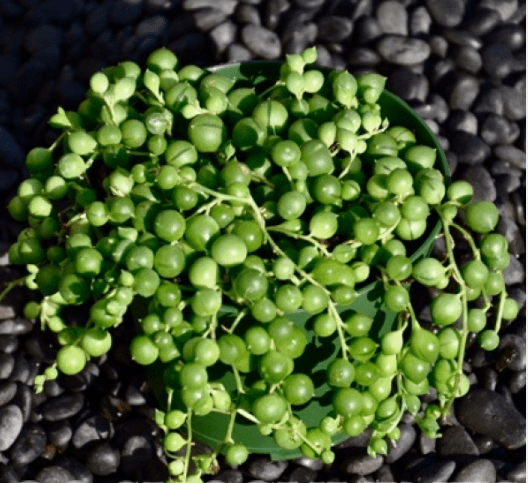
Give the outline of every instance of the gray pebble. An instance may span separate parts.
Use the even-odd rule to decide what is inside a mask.
[[[352,32],[353,25],[350,20],[339,16],[328,15],[321,17],[317,23],[318,31],[318,39],[324,42],[342,42],[349,38]]]
[[[112,428],[111,424],[108,420],[97,414],[90,417],[83,421],[75,430],[72,441],[74,448],[81,448],[92,441],[109,438],[112,434]]]
[[[526,153],[518,148],[514,146],[507,144],[501,144],[494,147],[493,153],[500,159],[507,161],[514,166],[522,170],[526,170]]]
[[[514,466],[512,469],[510,469],[506,475],[507,480],[516,483],[522,483],[526,482],[526,461],[523,461]]]
[[[166,17],[162,15],[158,15],[146,18],[136,25],[135,34],[138,38],[145,36],[150,35],[162,37],[168,29],[168,21]]]
[[[466,19],[465,25],[466,29],[475,35],[482,36],[492,31],[498,24],[501,20],[500,16],[496,10],[480,6],[475,9],[472,16]]]
[[[459,74],[450,92],[448,101],[451,109],[456,110],[454,109],[468,110],[471,106],[477,97],[479,92],[479,82],[475,77],[469,74]]]
[[[467,181],[474,187],[474,200],[480,200],[495,201],[497,194],[494,181],[487,169],[480,165],[475,166],[471,166],[463,170],[460,176],[460,179]]]
[[[325,2],[325,0],[292,0],[295,5],[301,8],[308,9],[314,9],[322,6]]]
[[[521,186],[521,174],[517,169],[512,169],[512,173],[506,173],[500,174],[495,176],[495,181],[497,184],[497,190],[503,198],[507,196],[507,194],[519,189]]]
[[[83,4],[81,0],[47,0],[42,3],[41,8],[49,18],[59,23],[71,22],[82,10]]]
[[[69,443],[72,437],[72,429],[70,424],[68,420],[62,420],[64,421],[52,422],[47,422],[46,427],[46,433],[49,440],[54,446],[65,448]]]
[[[241,472],[237,470],[231,469],[226,469],[215,475],[214,479],[224,483],[243,483],[244,478]]]
[[[511,24],[505,24],[487,35],[485,39],[487,43],[488,42],[508,45],[511,50],[516,50],[522,47],[525,43],[525,31],[517,25]]]
[[[142,15],[144,7],[144,4],[142,0],[120,0],[120,1],[112,4],[112,9],[110,15],[111,21],[116,25],[125,25],[137,21]]]
[[[478,50],[471,46],[457,46],[453,49],[452,56],[456,66],[473,74],[477,74],[480,70],[482,66],[482,59]]]
[[[483,70],[491,77],[501,79],[509,75],[513,69],[514,58],[510,48],[504,44],[490,44],[483,47],[481,54],[483,66]]]
[[[490,113],[485,115],[482,121],[479,134],[486,143],[490,145],[503,144],[508,146],[516,140],[520,134],[519,128],[515,122],[509,121],[505,117]],[[521,162],[525,162],[524,152],[519,150],[523,155]],[[511,146],[515,150],[519,149]]]
[[[413,479],[413,483],[430,483],[447,482],[456,469],[456,462],[447,459],[445,460],[427,465],[416,472]]]
[[[226,20],[227,16],[226,13],[221,10],[212,8],[197,10],[192,16],[193,18],[193,22],[198,29],[205,32],[210,30],[219,25]]]
[[[216,51],[217,55],[222,54],[229,46],[233,44],[236,39],[237,31],[237,27],[235,23],[229,20],[219,25],[210,31],[209,35]]]
[[[16,76],[16,73],[18,65],[18,60],[13,56],[9,56],[0,55],[0,87],[4,87],[8,85],[12,79]]]
[[[293,483],[310,483],[315,482],[318,472],[305,467],[299,466],[293,470],[289,476],[289,481]]]
[[[265,10],[263,22],[265,27],[273,31],[277,30],[280,21],[282,16],[290,7],[288,0],[272,0],[267,3]],[[300,18],[296,19],[298,23],[302,22]]]
[[[414,73],[408,66],[403,66],[393,70],[391,74],[388,77],[385,88],[405,100],[418,100],[425,101],[429,87],[427,78],[422,74]]]
[[[46,399],[46,395],[42,393],[37,395],[35,393],[33,388],[28,386],[24,384],[17,384],[17,392],[13,400],[12,399],[12,404],[16,404],[20,408],[22,412],[24,422],[27,422],[30,418],[33,407],[38,404],[39,398],[41,402]]]
[[[266,59],[275,59],[280,57],[281,53],[281,42],[276,33],[260,26],[254,25],[247,25],[241,29],[241,38],[244,44],[255,54]]]
[[[171,21],[169,29],[169,38],[174,39],[181,36],[185,34],[189,34],[195,30],[194,23],[193,14],[186,13],[177,16]]]
[[[49,46],[54,45],[60,46],[62,44],[64,36],[63,30],[50,24],[44,24],[28,32],[24,40],[24,44],[26,51],[30,54],[34,54],[40,52]]]
[[[469,429],[478,433],[491,437],[495,441],[504,446],[514,449],[521,447],[526,443],[526,436],[525,432],[526,420],[506,398],[497,393],[483,389],[478,388],[474,388],[469,394],[459,400],[456,409],[456,413],[458,420]]]
[[[483,42],[479,37],[472,34],[466,30],[453,28],[446,28],[442,30],[442,35],[448,42],[457,46],[466,46],[471,47],[475,49],[481,49]]]
[[[408,16],[406,8],[400,2],[392,0],[388,0],[379,5],[376,10],[376,17],[383,32],[387,34],[391,34],[407,36],[408,34]]]
[[[244,24],[250,24],[261,25],[260,14],[258,10],[255,6],[247,4],[239,4],[236,11],[236,19],[239,23]]]
[[[429,33],[432,21],[430,14],[424,6],[420,6],[414,9],[410,17],[409,28],[411,36],[421,38]]]
[[[23,425],[22,413],[19,407],[11,404],[0,408],[0,451],[4,451],[10,448],[20,433]]]
[[[355,45],[364,45],[369,43],[379,38],[383,33],[378,21],[374,18],[368,16],[365,16],[358,18],[354,25],[354,29],[353,38]]]
[[[106,3],[100,5],[89,14],[86,18],[84,25],[86,32],[90,35],[97,36],[104,32],[108,27],[110,16],[111,9],[112,5],[110,3]]]
[[[442,437],[438,441],[436,447],[438,455],[445,457],[453,455],[479,455],[478,449],[469,435],[462,426],[453,426],[444,429]]]
[[[315,471],[319,471],[323,468],[324,464],[320,459],[316,460],[303,456],[301,457],[291,461],[294,463],[300,465]]]
[[[348,458],[343,462],[341,466],[341,470],[348,475],[369,475],[375,472],[382,466],[384,461],[382,456],[378,455],[374,458],[366,454],[360,454],[362,455],[353,456]]]
[[[245,61],[253,59],[253,54],[243,45],[237,43],[233,43],[228,47],[227,52],[227,57],[228,61]]]
[[[0,353],[0,380],[9,378],[13,370],[15,364],[15,360],[13,356],[9,354],[4,354]]]
[[[69,418],[80,412],[84,404],[84,396],[78,393],[71,393],[69,394],[64,394],[56,398],[54,398],[48,401],[40,407],[40,412],[45,420],[50,421],[57,421]]]
[[[433,118],[440,123],[444,123],[448,117],[450,112],[448,104],[445,100],[440,94],[436,93],[432,93],[428,96],[427,101],[432,105],[434,114]]]
[[[273,481],[278,479],[286,469],[288,465],[286,461],[271,461],[266,457],[258,456],[247,464],[247,470],[252,477],[266,481]]]
[[[521,283],[525,280],[525,268],[518,258],[511,253],[510,254],[510,263],[508,267],[504,271],[504,280],[507,285],[512,285],[516,284]]]
[[[59,466],[49,466],[39,471],[35,478],[38,483],[69,483],[73,480],[73,476],[70,472],[63,468]]]
[[[504,112],[504,103],[502,95],[499,89],[495,88],[490,89],[482,90],[474,104],[472,110],[475,113],[491,113],[502,116]]]
[[[12,134],[4,127],[0,126],[0,160],[3,166],[11,167],[17,169],[22,169],[25,164],[25,157],[24,152]],[[8,332],[3,332],[0,327],[0,334],[10,333]],[[1,327],[2,322],[0,322]]]
[[[193,32],[182,36],[176,39],[167,46],[169,48],[175,53],[182,63],[193,63],[197,65],[207,65],[211,63],[208,53],[209,47],[209,40],[203,33],[195,31]]]
[[[15,467],[20,468],[28,465],[37,459],[45,450],[47,440],[45,432],[39,425],[33,424],[28,424],[23,429],[19,437],[11,448],[10,452],[11,464]]]
[[[16,185],[19,180],[20,176],[18,171],[12,170],[2,170],[0,178],[0,192],[8,191]]]
[[[492,449],[496,447],[495,443],[493,441],[490,437],[478,435],[476,435],[473,439],[479,451],[480,455],[486,454],[490,452]]]
[[[517,225],[511,216],[515,217],[515,213],[505,216],[501,213],[501,217],[497,226],[497,230],[500,234],[505,236],[510,246],[510,254],[515,255],[520,255],[526,252],[526,245],[518,225]],[[514,277],[520,277],[518,273]],[[501,212],[501,207],[499,207],[499,212]],[[518,267],[516,267],[516,273],[517,271]],[[511,257],[510,262],[511,264]]]
[[[290,32],[283,34],[284,52],[287,53],[301,53],[310,44],[314,43],[318,32],[317,26],[313,23],[308,23],[304,28],[295,28]]]
[[[352,66],[374,66],[380,63],[381,59],[375,50],[371,49],[367,47],[352,47],[348,53],[348,63]]]
[[[512,372],[508,380],[508,388],[512,394],[517,394],[521,392],[526,386],[526,370]]]
[[[0,406],[3,406],[9,403],[13,399],[15,395],[17,390],[17,384],[11,381],[7,381],[0,384]]]
[[[495,483],[496,479],[496,471],[494,465],[488,460],[480,458],[480,459],[466,465],[459,469],[450,481],[460,483],[469,483],[473,482],[478,483]]]
[[[499,88],[504,104],[504,114],[506,118],[515,121],[524,119],[526,116],[526,112],[525,93],[503,84]]]
[[[428,438],[424,433],[420,432],[419,438],[419,442],[420,452],[424,455],[432,453],[435,453],[436,447],[436,439]]]
[[[458,26],[461,22],[465,12],[465,2],[462,0],[426,0],[427,7],[434,21],[439,25],[449,27]]]
[[[506,351],[508,355],[508,366],[507,368],[513,371],[523,371],[526,367],[526,343],[524,339],[518,335],[512,334],[506,334],[502,336],[498,349],[499,353],[498,357],[500,358]]]
[[[473,165],[482,163],[488,158],[491,153],[491,150],[488,145],[477,136],[473,134],[461,131],[457,131],[450,136],[451,150],[457,155],[458,161],[462,164]]]
[[[429,45],[431,50],[431,54],[432,54],[441,58],[445,58],[447,54],[449,47],[449,43],[442,37],[438,35],[431,35],[429,39]]]
[[[182,4],[182,10],[193,10],[205,8],[217,8],[221,10],[228,15],[233,14],[237,6],[237,0],[184,0]]]
[[[407,424],[403,424],[399,426],[401,433],[401,435],[394,445],[390,444],[388,453],[385,457],[385,461],[390,464],[391,464],[398,460],[411,449],[416,439],[416,431],[413,426]]]
[[[32,384],[32,373],[35,372],[35,363],[30,364],[26,357],[22,354],[20,354],[15,361],[15,365],[11,374],[10,379],[15,382],[19,382],[30,385]]]
[[[482,369],[482,375],[479,375],[479,381],[482,387],[491,391],[494,391],[497,385],[498,379],[498,373],[492,368],[488,366]]]
[[[426,60],[430,54],[430,48],[428,43],[420,39],[401,37],[390,35],[388,35],[377,43],[377,49],[379,53],[386,61],[401,65],[411,65],[418,64]]]
[[[499,14],[501,19],[505,22],[509,20],[515,13],[518,7],[518,0],[501,0],[499,3],[495,0],[482,0],[479,4],[480,7],[486,7],[495,10]]]
[[[81,23],[75,20],[70,26],[66,34],[64,45],[65,54],[65,60],[72,62],[82,58],[88,46],[88,41]]]
[[[105,476],[114,473],[118,470],[120,461],[120,452],[109,443],[107,442],[101,442],[95,444],[88,453],[86,459],[86,463],[87,469],[97,476]]]
[[[137,477],[146,465],[155,455],[155,450],[154,445],[150,437],[146,437],[142,435],[137,435],[129,438],[124,445],[121,452],[121,469],[126,476],[133,477]]]
[[[460,109],[456,109],[451,112],[451,114],[447,120],[446,125],[447,129],[454,131],[461,131],[468,132],[472,134],[478,134],[478,122],[477,118],[474,114],[469,111],[464,110]]]
[[[76,458],[70,455],[64,454],[55,459],[55,464],[64,468],[70,472],[74,477],[78,481],[82,483],[92,483],[94,478],[90,471],[86,467],[83,463],[82,463]]]

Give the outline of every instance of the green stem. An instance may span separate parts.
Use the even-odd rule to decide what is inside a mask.
[[[277,81],[277,83],[276,83],[258,95],[258,99],[262,99],[264,96],[278,87],[279,87],[285,84],[284,83],[283,81]]]
[[[153,154],[148,152],[143,152],[131,150],[127,150],[127,153],[131,155],[140,156],[145,156],[153,158],[157,157]]]
[[[501,327],[502,319],[502,315],[506,298],[506,290],[502,291],[497,312],[497,317],[494,330],[497,334],[498,333]]]
[[[256,424],[260,424],[260,421],[256,418],[250,413],[242,409],[239,408],[235,411],[250,421]]]
[[[192,446],[192,409],[188,409],[187,420],[187,438],[184,472],[183,470],[184,481],[187,481],[187,478],[191,456]]]
[[[0,295],[0,304],[4,300],[7,295],[16,287],[24,283],[24,282],[27,277],[27,275],[20,277],[20,278],[10,282],[8,282],[6,287]]]
[[[345,168],[340,174],[337,179],[341,179],[347,175],[352,166],[354,160],[356,156],[356,152],[354,150],[353,155],[351,152],[350,154],[351,158],[350,161]]]
[[[51,146],[47,149],[51,152],[55,149],[62,139],[68,132],[69,131],[63,131],[65,132],[61,133]]]
[[[245,394],[245,389],[244,391],[243,385],[241,380],[240,375],[238,371],[235,367],[236,366],[232,365],[233,372],[235,379],[236,383],[237,391],[239,394]]]
[[[279,226],[275,227],[266,227],[267,231],[277,232],[285,235],[291,238],[307,241],[313,245],[325,255],[325,256],[330,257],[331,255],[327,248],[325,247],[315,239],[312,236],[299,234],[283,229]]]
[[[455,400],[458,389],[460,383],[463,370],[464,357],[467,338],[469,332],[468,327],[468,318],[467,297],[466,286],[463,278],[456,264],[454,253],[454,242],[449,230],[450,222],[441,217],[443,228],[445,235],[447,253],[449,257],[450,263],[454,264],[453,271],[453,276],[459,285],[462,292],[462,306],[463,310],[462,319],[462,332],[460,344],[460,348],[457,360],[456,383],[452,394],[446,404],[443,413],[445,418],[448,414],[450,409]],[[472,237],[468,234],[470,238]]]
[[[476,245],[472,237],[469,232],[464,229],[464,228],[457,224],[452,222],[449,222],[451,226],[456,229],[462,234],[464,238],[469,244],[472,250],[475,259],[480,260],[481,258],[480,252],[476,246]]]

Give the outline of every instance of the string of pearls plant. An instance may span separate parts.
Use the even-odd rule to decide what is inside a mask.
[[[201,475],[215,472],[221,452],[232,466],[246,462],[249,449],[231,436],[238,417],[251,421],[283,449],[297,449],[330,465],[334,459],[331,437],[341,431],[353,437],[372,427],[368,454],[387,454],[387,442],[399,439],[398,423],[408,410],[428,437],[439,437],[439,418],[447,416],[455,398],[468,393],[469,381],[463,370],[467,334],[474,331],[483,350],[497,348],[502,320],[514,320],[520,307],[507,295],[502,272],[510,261],[505,237],[493,232],[499,219],[497,207],[486,201],[472,202],[472,185],[458,180],[449,186],[436,165],[436,150],[418,143],[413,131],[382,119],[378,102],[386,79],[374,73],[356,77],[345,71],[323,71],[310,67],[317,59],[314,47],[298,55],[288,55],[275,82],[263,92],[193,65],[179,66],[175,54],[164,48],[151,53],[144,69],[130,61],[106,68],[92,76],[87,96],[76,112],[60,108],[48,123],[62,132],[52,146],[32,148],[25,161],[31,177],[23,181],[7,209],[15,220],[28,223],[9,250],[10,263],[26,266],[28,275],[7,285],[1,299],[20,283],[40,293],[40,300],[27,302],[23,313],[57,335],[59,346],[56,362],[35,379],[37,391],[60,372],[71,375],[81,372],[88,361],[112,350],[112,329],[127,320],[136,300],[145,310],[136,315],[138,331],[130,346],[132,358],[142,366],[163,362],[167,403],[156,412],[156,421],[163,430],[170,482],[201,482]],[[315,397],[311,368],[295,364],[305,351],[310,337],[339,341],[340,351],[325,373],[332,396],[332,408],[316,427],[308,427],[295,411]],[[385,307],[399,315],[393,329],[379,337],[372,335],[372,318],[358,312],[341,315],[358,298],[357,288],[374,279],[383,281]],[[230,416],[224,441],[210,453],[193,455],[193,418],[215,412]],[[445,260],[426,257],[413,264],[408,257],[408,245],[424,236],[429,216],[441,219],[447,254]],[[422,326],[408,292],[415,283],[437,290],[429,306],[435,331]],[[72,325],[61,315],[65,306],[88,305],[90,314],[84,325]],[[468,261],[460,265],[455,257],[453,231],[461,235],[471,249]],[[219,370],[233,373],[237,388],[231,392],[211,376]],[[287,316],[299,310],[313,317],[305,327],[294,324]],[[420,397],[433,387],[439,398],[422,412]],[[219,315],[225,303],[239,310],[227,325]]]

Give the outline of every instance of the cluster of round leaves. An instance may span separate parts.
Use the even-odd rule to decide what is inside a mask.
[[[28,266],[27,286],[42,292],[42,302],[29,302],[24,311],[57,333],[60,344],[56,367],[65,374],[80,373],[89,358],[101,356],[112,348],[111,328],[121,323],[135,300],[140,331],[129,346],[133,359],[143,365],[163,362],[165,384],[171,403],[166,412],[158,411],[156,420],[165,431],[164,448],[173,458],[168,471],[180,481],[199,481],[200,473],[212,471],[218,451],[223,449],[230,464],[244,463],[249,451],[227,434],[222,449],[196,458],[197,474],[188,478],[191,434],[184,439],[178,431],[196,415],[203,416],[215,411],[248,417],[281,447],[332,462],[332,436],[340,432],[357,436],[369,425],[374,429],[368,450],[370,454],[387,453],[387,441],[399,438],[398,424],[405,410],[418,415],[421,395],[436,387],[440,404],[430,404],[418,421],[427,435],[436,436],[439,418],[470,385],[460,366],[468,332],[476,332],[484,350],[497,348],[500,320],[516,318],[519,306],[506,296],[502,271],[510,262],[506,238],[493,232],[499,216],[493,203],[471,201],[473,190],[467,182],[454,182],[447,190],[441,172],[435,168],[436,150],[419,143],[411,130],[383,121],[378,101],[386,79],[373,73],[355,77],[347,72],[308,69],[316,59],[315,49],[286,57],[275,85],[260,93],[229,78],[190,65],[179,68],[175,54],[163,48],[150,54],[145,71],[132,61],[109,67],[91,77],[89,93],[76,112],[59,109],[49,124],[64,131],[51,148],[32,148],[25,161],[32,178],[23,181],[7,209],[16,220],[29,222],[9,251],[10,262]],[[312,337],[329,340],[339,339],[342,354],[327,367],[326,382],[332,394],[332,411],[315,427],[308,427],[293,412],[315,398],[312,368],[297,364]],[[383,278],[386,308],[399,314],[397,327],[380,337],[372,335],[373,319],[355,311],[340,315],[359,296],[356,288],[377,276]],[[407,243],[423,237],[432,211],[443,219],[449,255],[447,263],[428,257],[412,264]],[[410,280],[441,291],[430,303],[435,332],[422,328],[413,311],[408,290]],[[450,229],[461,230],[470,242],[474,258],[459,269],[452,256]],[[89,305],[87,325],[69,326],[60,313],[65,305]],[[220,368],[233,371],[238,389],[230,391],[209,376]],[[312,317],[308,327],[296,326],[287,316],[301,310]],[[497,324],[488,329],[489,298],[497,297]],[[477,234],[478,242],[455,221],[459,211],[464,213],[466,227]],[[222,313],[225,302],[237,308],[238,316]],[[174,456],[185,445],[188,450],[185,458]],[[48,379],[57,375],[55,365],[46,372]]]

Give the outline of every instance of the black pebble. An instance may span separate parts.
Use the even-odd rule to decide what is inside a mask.
[[[526,441],[526,435],[525,431],[526,423],[525,419],[507,399],[496,392],[489,391],[484,389],[474,388],[469,394],[460,399],[456,407],[456,413],[458,420],[469,429],[477,433],[489,436],[502,445],[515,449],[524,445]]]
[[[72,474],[65,469],[58,466],[51,466],[44,468],[39,472],[35,478],[38,483],[68,483],[74,478]]]
[[[486,34],[493,30],[501,21],[500,15],[495,10],[488,8],[477,7],[471,16],[468,16],[464,25],[466,29],[475,35],[481,36]]]
[[[84,404],[84,395],[76,393],[71,393],[69,394],[64,394],[58,397],[49,400],[39,408],[40,412],[45,420],[52,421],[57,421],[70,418],[79,412],[82,408]]]
[[[87,453],[86,462],[87,469],[97,476],[105,476],[116,472],[119,467],[120,459],[120,452],[108,442],[99,442]]]
[[[451,148],[457,156],[458,160],[461,164],[474,165],[484,162],[491,155],[491,149],[483,140],[476,135],[461,131],[457,131],[450,136]]]
[[[24,427],[19,437],[9,452],[11,460],[11,463],[14,467],[19,468],[28,465],[34,461],[45,451],[47,440],[46,434],[44,430],[40,425],[32,424],[30,423]]]
[[[75,429],[72,442],[75,448],[81,448],[90,442],[109,438],[112,433],[112,427],[111,422],[97,414],[90,417],[85,420]]]

